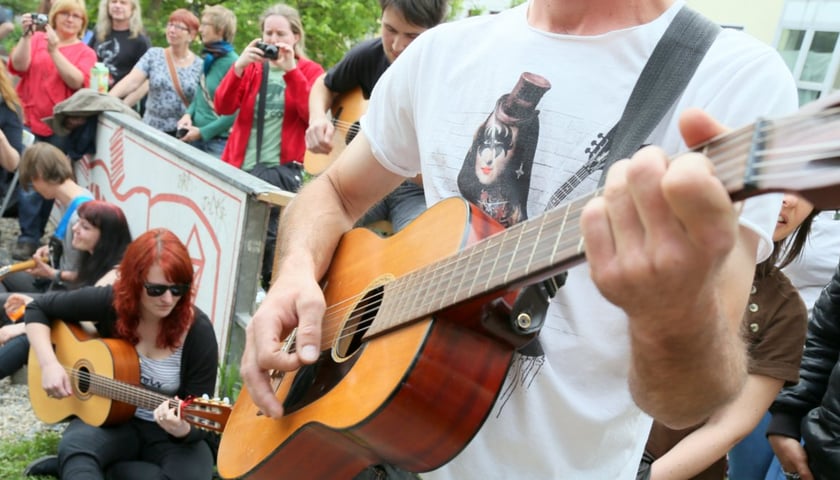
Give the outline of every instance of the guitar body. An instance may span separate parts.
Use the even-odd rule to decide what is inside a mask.
[[[514,351],[511,345],[482,330],[484,299],[459,305],[360,342],[356,348],[339,339],[323,353],[317,365],[286,374],[275,391],[287,409],[283,418],[271,419],[261,415],[244,388],[238,398],[221,441],[218,462],[219,473],[225,478],[292,479],[351,478],[371,464],[389,463],[414,472],[429,471],[449,461],[471,440],[491,409],[504,380]],[[502,228],[461,199],[449,199],[434,206],[405,229],[386,239],[364,229],[356,229],[343,236],[324,281],[328,313],[340,308],[340,315],[326,315],[323,332],[344,339],[354,314],[368,298],[374,305],[387,304],[389,296],[386,286],[383,302],[367,295],[391,280],[446,257]],[[433,292],[409,292],[418,295]]]
[[[336,96],[330,109],[335,130],[333,137],[332,148],[331,152],[327,154],[319,154],[306,150],[303,163],[305,171],[311,175],[317,175],[327,168],[332,161],[340,154],[360,130],[359,119],[366,112],[368,101],[364,99],[361,88],[356,88]]]
[[[123,340],[96,338],[88,334],[79,326],[54,320],[51,330],[51,339],[59,362],[66,367],[84,372],[88,372],[135,385],[139,385],[139,359],[133,346]],[[132,417],[135,410],[134,406],[94,394],[90,391],[89,384],[75,376],[70,376],[73,387],[73,395],[60,399],[48,397],[42,387],[41,369],[34,351],[30,348],[28,375],[29,394],[33,410],[37,417],[47,423],[56,423],[75,415],[88,424],[95,426],[108,425],[126,421]]]

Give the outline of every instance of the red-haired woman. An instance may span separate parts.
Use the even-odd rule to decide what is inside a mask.
[[[207,316],[193,305],[193,266],[186,248],[174,234],[164,229],[155,229],[143,234],[130,244],[119,267],[120,275],[112,287],[92,287],[41,296],[27,306],[25,316],[27,335],[42,368],[42,386],[49,396],[61,399],[74,393],[65,367],[58,362],[50,341],[50,321],[58,318],[71,323],[94,319],[99,334],[106,338],[120,338],[134,345],[140,360],[140,382],[147,388],[171,397],[183,398],[214,393],[218,360],[218,348],[213,328]],[[212,477],[213,457],[203,431],[191,426],[166,401],[153,410],[138,408],[130,422],[108,427],[93,427],[76,418],[70,422],[59,444],[58,457],[61,478],[110,478],[130,479],[167,478],[207,480]]]
[[[185,114],[189,105],[199,88],[199,79],[203,66],[203,60],[190,50],[190,46],[196,37],[200,24],[199,18],[188,10],[181,8],[176,10],[170,15],[166,24],[166,32],[167,48],[152,47],[140,58],[130,72],[109,90],[109,94],[121,99],[131,107],[141,97],[135,93],[141,89],[148,89],[143,120],[149,126],[175,136],[179,119]]]

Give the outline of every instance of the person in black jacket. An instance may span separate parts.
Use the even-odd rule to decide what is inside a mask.
[[[184,398],[214,393],[218,363],[218,346],[213,328],[207,316],[193,305],[193,267],[187,249],[173,233],[163,228],[144,233],[128,246],[119,269],[120,275],[112,287],[90,287],[68,292],[44,295],[27,306],[25,317],[27,334],[42,370],[42,386],[49,397],[62,398],[75,394],[64,365],[59,364],[50,341],[50,321],[58,318],[71,323],[93,320],[102,338],[120,338],[134,345],[140,360],[140,380],[144,387],[170,397]],[[59,444],[58,455],[60,478],[85,479],[102,477],[128,479],[169,478],[206,480],[212,477],[213,457],[203,431],[186,422],[167,399],[153,410],[138,408],[129,422],[112,426],[93,427],[76,418],[70,422]]]
[[[837,441],[840,436],[840,264],[833,277],[821,294],[814,306],[809,321],[805,349],[800,368],[800,380],[798,384],[783,389],[770,408],[772,416],[767,432],[770,443],[783,468],[786,478],[808,480],[837,478],[837,473],[840,469],[840,445]]]

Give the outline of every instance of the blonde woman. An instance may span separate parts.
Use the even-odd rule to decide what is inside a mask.
[[[126,76],[151,46],[150,40],[145,34],[141,16],[141,8],[138,0],[100,0],[95,34],[89,44],[95,51],[98,59],[108,67],[110,74],[109,86],[113,86]]]

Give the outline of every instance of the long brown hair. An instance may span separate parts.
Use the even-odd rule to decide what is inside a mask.
[[[120,276],[114,284],[114,307],[117,313],[116,331],[118,335],[135,345],[140,341],[137,331],[140,319],[140,302],[149,270],[155,263],[161,267],[168,281],[178,284],[193,284],[193,267],[188,251],[181,241],[170,230],[159,228],[148,231],[141,235],[128,246],[119,267]],[[160,348],[177,348],[181,343],[182,336],[192,323],[194,315],[193,307],[194,287],[180,298],[171,312],[162,321],[156,344]]]
[[[0,61],[0,96],[9,109],[18,114],[18,116],[22,118],[22,108],[20,99],[14,87],[10,76],[4,63]]]

